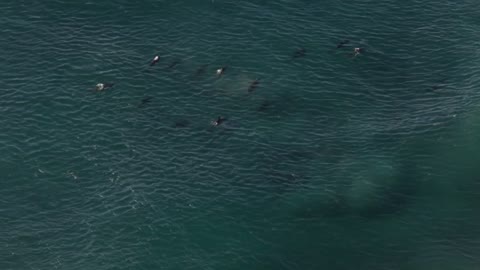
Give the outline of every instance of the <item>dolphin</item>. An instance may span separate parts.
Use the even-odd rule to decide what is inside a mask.
[[[201,75],[205,73],[206,69],[209,66],[206,64],[201,66],[196,70],[196,71],[195,75],[197,76]]]
[[[160,59],[158,55],[154,57],[150,64],[150,66],[153,66],[158,63]]]
[[[258,112],[263,112],[270,108],[272,104],[268,100],[264,100],[261,104],[257,109]]]
[[[306,53],[306,49],[302,47],[302,48],[296,50],[292,57],[293,58],[297,58],[304,57]]]
[[[216,119],[218,120],[212,121],[212,125],[214,126],[218,126],[222,124],[222,123],[228,119],[225,118],[220,116]]]
[[[216,74],[219,76],[223,75],[225,72],[227,68],[227,66],[224,66],[222,67],[218,69],[217,68]]]
[[[253,92],[254,90],[255,92],[256,87],[259,85],[260,81],[261,80],[258,79],[254,80],[254,81],[250,83],[248,90],[249,93]]]
[[[188,126],[189,125],[189,121],[185,120],[178,120],[180,121],[176,121],[174,124],[174,127],[177,128],[184,128]]]
[[[98,83],[96,86],[96,90],[98,91],[102,91],[107,89],[113,87],[114,84],[112,83]]]
[[[174,68],[181,62],[179,60],[175,60],[175,61],[171,63],[168,67],[170,69]]]
[[[153,97],[149,96],[144,98],[143,98],[138,106],[138,107],[142,107],[148,103],[150,102]]]
[[[343,46],[349,43],[349,40],[344,40],[342,41],[338,44],[337,45],[336,49],[337,47],[337,49],[340,48],[345,47]]]

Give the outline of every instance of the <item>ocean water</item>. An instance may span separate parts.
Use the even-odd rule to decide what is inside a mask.
[[[480,93],[479,15],[477,1],[311,1],[307,0],[247,1],[220,0],[160,1],[17,1],[7,0],[0,3],[1,40],[0,90],[0,269],[276,269],[400,269],[470,270],[480,268]],[[98,82],[115,82],[114,87],[102,92],[92,91]],[[215,128],[210,123],[220,115],[229,120]],[[354,47],[366,48],[363,54],[351,58]],[[225,75],[216,77],[215,69],[228,65]],[[258,88],[248,93],[249,83],[259,78]],[[155,54],[161,58],[157,66],[148,66]],[[306,49],[304,57],[291,57],[302,48]],[[344,38],[350,41],[344,48],[335,48]]]

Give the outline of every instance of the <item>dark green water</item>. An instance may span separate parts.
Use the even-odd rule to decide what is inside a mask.
[[[0,2],[0,84],[0,152],[0,269],[401,269],[478,269],[480,262],[480,99],[479,90],[480,54],[478,36],[480,24],[477,1],[309,1],[305,0],[261,1],[114,1],[6,1]],[[91,91],[97,82],[114,82],[116,86],[104,92]],[[229,118],[225,125],[213,128],[209,123],[219,115]],[[349,57],[355,45],[367,49],[363,56]],[[260,85],[252,94],[247,91],[250,82],[260,77]],[[216,79],[215,69],[228,64],[226,75]],[[293,52],[304,46],[306,56],[292,60]],[[336,49],[337,42],[349,38],[348,48]],[[154,67],[147,66],[156,53],[162,60]],[[151,102],[138,107],[144,97],[152,97]],[[201,66],[206,65],[205,73],[195,74]],[[174,68],[167,68],[174,61],[181,61]]]

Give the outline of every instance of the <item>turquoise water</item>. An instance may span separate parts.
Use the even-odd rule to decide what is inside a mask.
[[[0,269],[455,269],[477,269],[480,262],[480,167],[479,51],[478,32],[480,21],[476,1],[336,1],[324,2],[301,0],[265,1],[190,1],[97,1],[68,3],[61,1],[3,1],[0,5],[1,36],[0,163]],[[97,82],[114,82],[116,86],[103,92],[91,91]],[[224,125],[213,127],[209,123],[220,115],[228,118]],[[261,83],[253,93],[247,91],[249,84],[258,77]],[[366,48],[362,56],[350,57],[355,46]],[[217,79],[214,70],[228,64],[225,75]],[[299,48],[306,48],[305,57],[291,58]],[[337,43],[345,39],[351,40],[346,48],[336,49]],[[162,58],[155,67],[148,64],[157,53]],[[139,106],[145,97],[152,97],[150,102]],[[205,72],[197,71],[206,64]]]

